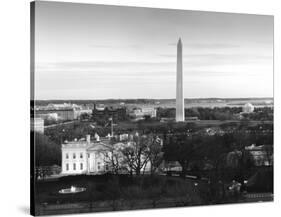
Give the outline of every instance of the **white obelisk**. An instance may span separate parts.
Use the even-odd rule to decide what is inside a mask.
[[[184,106],[183,83],[183,75],[182,56],[182,43],[180,38],[177,44],[177,74],[176,93],[176,122],[181,122],[185,120]]]

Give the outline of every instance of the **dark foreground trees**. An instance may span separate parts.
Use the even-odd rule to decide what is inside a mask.
[[[56,165],[60,165],[61,163],[61,151],[60,146],[59,146],[53,142],[46,136],[42,134],[38,133],[35,133],[34,135],[35,139],[34,143],[35,155],[35,163],[36,167],[45,166],[50,166],[56,164]]]
[[[247,169],[253,166],[253,160],[250,154],[244,148],[253,144],[257,144],[261,145],[261,141],[269,147],[270,152],[265,149],[263,151],[268,154],[267,158],[270,159],[272,155],[272,147],[267,144],[272,144],[271,138],[272,134],[267,135],[261,134],[250,134],[245,131],[241,133],[228,133],[221,135],[215,135],[211,136],[207,135],[190,135],[184,134],[167,136],[164,142],[164,159],[167,161],[178,161],[182,168],[182,175],[185,175],[187,171],[194,169],[203,173],[203,170],[212,169],[214,174],[213,177],[217,179],[221,179],[226,176],[230,170],[234,171],[234,169],[241,178],[243,178],[243,173],[245,173]]]
[[[185,176],[188,168],[189,168],[191,162],[197,161],[202,159],[203,157],[202,153],[203,141],[201,137],[197,136],[191,136],[184,134],[180,134],[182,135],[173,135],[168,137],[165,141],[164,148],[163,146],[164,155],[164,159],[167,161],[178,161],[180,164],[182,168],[182,175]]]
[[[56,173],[60,171],[59,166],[56,166],[52,168],[51,167],[55,165],[60,165],[61,163],[61,151],[60,146],[59,146],[53,142],[46,136],[40,133],[36,133],[32,132],[31,137],[31,141],[32,148],[34,148],[35,159],[34,165],[35,163],[35,175],[36,179],[39,177],[43,178],[47,176],[47,175],[51,175],[54,171]]]

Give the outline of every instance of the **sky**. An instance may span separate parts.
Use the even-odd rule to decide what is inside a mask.
[[[116,99],[141,98],[170,99],[176,97],[176,45],[180,36],[183,44],[183,54],[184,98],[212,98],[273,97],[273,16],[207,12],[195,11],[112,6],[85,4],[50,2],[36,2],[35,11],[35,99]]]

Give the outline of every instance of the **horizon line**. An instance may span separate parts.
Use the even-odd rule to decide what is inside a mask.
[[[82,101],[107,100],[177,100],[174,98],[104,98],[100,99],[31,99],[29,100],[42,101]],[[274,99],[274,96],[269,96],[267,97],[194,97],[184,98],[184,100],[193,99],[203,99],[201,100],[208,99],[266,99],[271,98],[269,99]]]

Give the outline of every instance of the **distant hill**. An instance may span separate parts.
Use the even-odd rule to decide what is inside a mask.
[[[93,100],[75,100],[67,99],[65,100],[36,100],[34,104],[41,106],[47,105],[51,103],[55,104],[68,103],[81,105],[100,104],[110,105],[123,104],[139,105],[141,106],[148,105],[156,107],[158,106],[165,107],[175,107],[175,99],[115,99]],[[273,106],[273,97],[264,98],[186,98],[185,103],[186,107],[212,107],[219,106],[217,107],[232,106],[230,107],[237,106],[241,106],[249,102],[257,106],[263,106],[267,105],[269,106]]]

